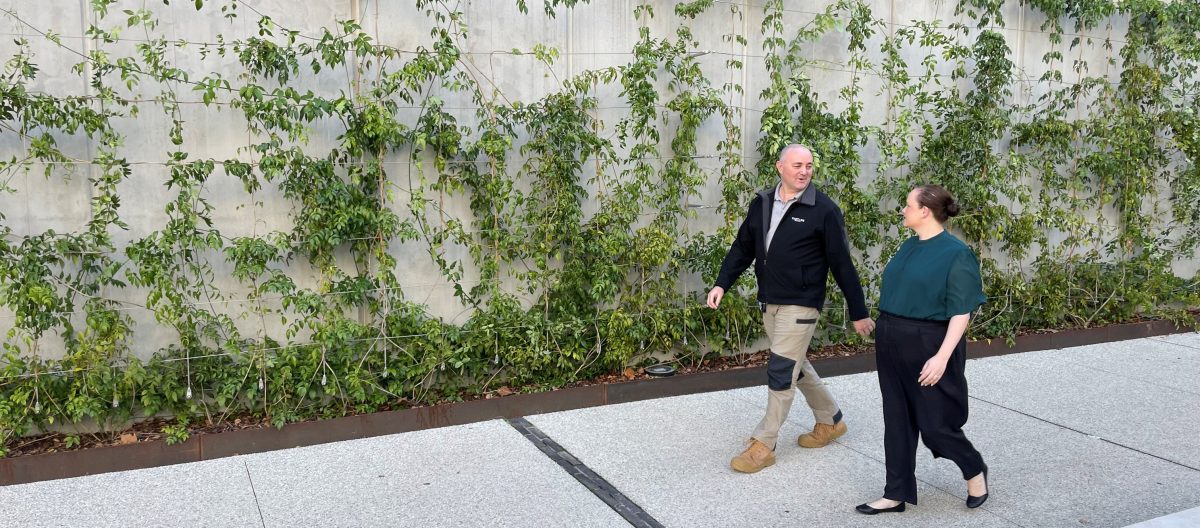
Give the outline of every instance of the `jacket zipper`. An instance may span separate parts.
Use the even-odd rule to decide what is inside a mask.
[[[764,256],[762,260],[762,265],[765,273],[768,262],[767,255],[769,252],[769,245],[764,251]],[[802,289],[807,289],[807,282],[801,266],[800,275],[801,280],[800,287]],[[798,204],[794,203],[783,212],[785,218],[792,208],[793,208]],[[783,226],[783,219],[781,218],[779,226]],[[776,229],[777,236],[779,227],[776,228]]]

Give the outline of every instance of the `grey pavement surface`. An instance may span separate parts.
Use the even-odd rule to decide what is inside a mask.
[[[1200,525],[1200,507],[1192,509],[1138,523],[1130,527],[1132,528],[1194,528]]]
[[[864,516],[852,511],[855,505],[878,497],[883,487],[883,429],[876,375],[869,373],[827,379],[846,416],[849,433],[827,448],[811,450],[795,446],[795,437],[812,427],[813,417],[799,397],[783,430],[775,465],[751,476],[735,473],[727,467],[760,417],[766,401],[765,387],[684,396],[526,417],[534,426],[664,526],[805,526],[1122,527],[1200,527],[1200,336],[1194,333],[974,360],[968,363],[972,416],[965,429],[990,466],[991,497],[981,509],[966,510],[963,477],[950,461],[933,459],[923,447],[918,455],[919,504],[900,514]],[[0,526],[629,526],[625,520],[505,421],[495,421],[197,463],[0,488]]]

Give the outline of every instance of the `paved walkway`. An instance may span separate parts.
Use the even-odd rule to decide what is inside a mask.
[[[921,452],[918,457],[919,505],[902,514],[861,516],[852,507],[880,495],[884,478],[881,410],[874,372],[827,379],[847,418],[850,433],[826,448],[811,451],[780,440],[776,465],[755,475],[735,474],[726,465],[760,417],[766,400],[763,387],[661,399],[432,430],[181,465],[0,488],[0,526],[30,526],[266,526],[629,526],[714,527],[814,526],[1113,527],[1200,527],[1200,334],[1187,334],[973,360],[967,366],[973,406],[967,432],[989,463],[992,496],[982,509],[964,508],[965,486],[953,464]],[[799,400],[781,436],[790,440],[811,427],[812,418]]]

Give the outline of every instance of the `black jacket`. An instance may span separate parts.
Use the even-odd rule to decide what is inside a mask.
[[[753,260],[758,283],[758,300],[763,303],[807,306],[820,310],[824,304],[827,274],[832,271],[836,282],[847,300],[850,318],[855,321],[868,317],[863,291],[852,261],[842,213],[834,202],[810,183],[798,200],[792,203],[776,230],[769,251],[765,247],[766,234],[769,230],[775,187],[760,191],[750,204],[748,212],[729,251],[724,260],[715,285],[728,291]]]

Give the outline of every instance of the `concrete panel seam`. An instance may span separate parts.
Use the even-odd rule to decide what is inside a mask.
[[[259,516],[262,527],[266,528],[265,518],[262,511],[260,502],[257,496],[256,490],[254,486],[253,480],[248,467],[248,463],[243,459],[243,464],[255,504],[256,510]]]
[[[1181,343],[1166,340],[1159,337],[1150,337],[1151,340],[1158,342],[1177,346],[1194,350],[1200,350],[1200,347],[1197,347]]]
[[[1122,448],[1164,461],[1190,470],[1200,472],[1200,468],[1195,467],[1173,460],[1117,442],[1062,424],[1055,422],[990,401],[974,396],[969,396],[970,399],[979,401],[985,403],[1058,427]]]
[[[1117,377],[1122,377],[1168,391],[1178,392],[1196,396],[1200,396],[1200,393],[1195,392],[1169,385],[1165,385],[1153,380],[1132,376],[1129,373],[1115,372],[1094,366],[1083,362],[1068,360],[1063,360],[1068,364],[1089,370],[1111,375]]]

